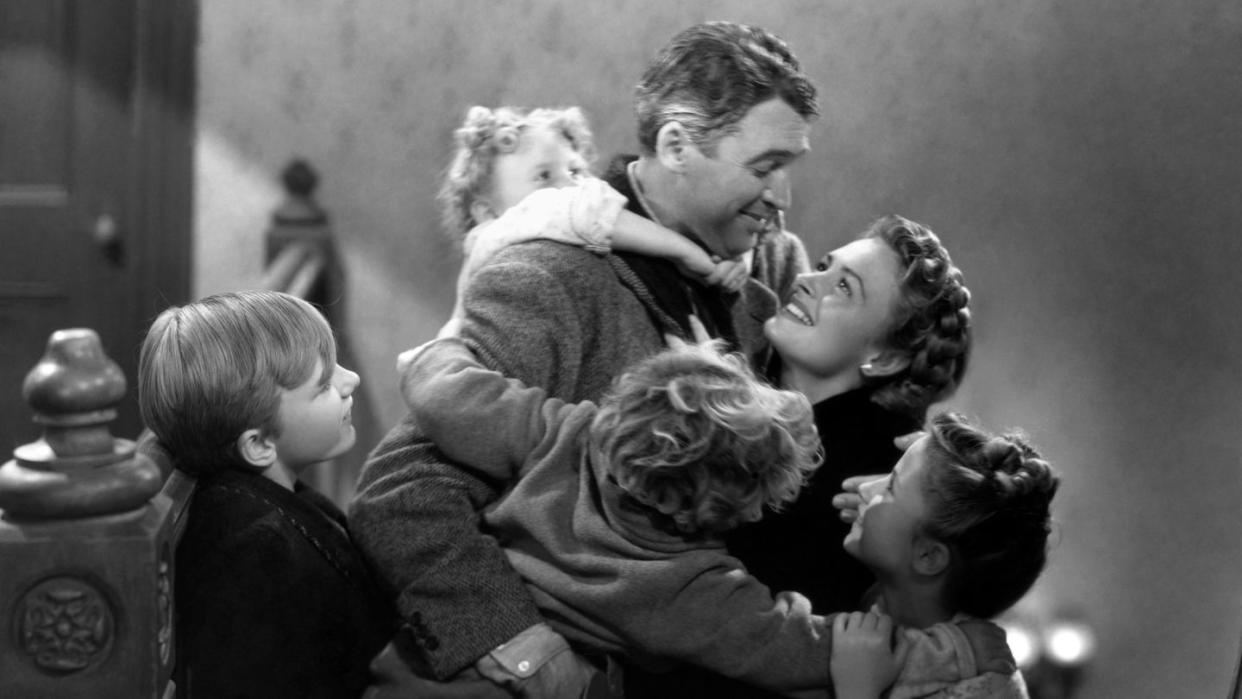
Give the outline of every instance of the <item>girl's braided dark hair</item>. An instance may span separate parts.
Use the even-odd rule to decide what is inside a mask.
[[[981,618],[992,618],[1017,602],[1036,581],[1046,562],[1047,541],[1051,530],[1050,504],[1059,486],[1059,478],[1029,443],[1016,432],[995,437],[968,424],[963,416],[953,413],[938,415],[932,420],[924,485],[929,514],[923,532],[948,546],[953,560],[946,592],[949,608]]]

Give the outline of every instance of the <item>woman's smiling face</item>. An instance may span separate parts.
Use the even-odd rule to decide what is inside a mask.
[[[800,372],[822,378],[850,375],[857,376],[860,384],[859,367],[885,348],[885,340],[891,328],[899,294],[900,263],[897,255],[882,239],[870,237],[856,240],[825,255],[813,273],[799,275],[786,305],[765,324],[765,333],[787,366]]]

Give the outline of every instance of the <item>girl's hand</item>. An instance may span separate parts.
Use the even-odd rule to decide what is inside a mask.
[[[834,620],[830,668],[836,695],[839,699],[876,698],[896,680],[909,652],[909,645],[901,638],[894,649],[892,619],[873,608],[871,612],[840,613]]]
[[[893,441],[896,448],[904,452],[908,449],[916,442],[927,434],[925,431],[917,431],[896,437]]]
[[[838,515],[841,520],[847,523],[853,523],[858,517],[858,512],[862,499],[859,489],[862,484],[887,477],[887,474],[875,474],[849,477],[842,482],[842,491],[832,497],[832,505],[839,510]]]

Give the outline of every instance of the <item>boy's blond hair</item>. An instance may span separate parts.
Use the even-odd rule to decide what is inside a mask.
[[[619,486],[639,501],[672,517],[676,529],[683,533],[720,532],[759,517],[764,506],[775,510],[794,499],[810,474],[820,465],[821,451],[810,404],[801,393],[773,388],[755,377],[740,355],[721,353],[719,342],[693,346],[682,343],[643,361],[621,376],[603,399],[590,429],[592,448],[603,457]]]
[[[203,475],[241,463],[235,441],[246,429],[258,428],[268,435],[278,436],[277,414],[281,389],[292,389],[308,381],[318,359],[322,361],[325,382],[336,366],[336,349],[332,330],[320,312],[306,301],[281,292],[249,291],[214,295],[180,307],[169,307],[151,325],[141,349],[138,380],[139,404],[143,420],[173,456],[178,467],[194,475]]]

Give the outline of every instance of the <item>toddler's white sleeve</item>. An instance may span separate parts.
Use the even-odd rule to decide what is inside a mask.
[[[494,248],[539,239],[555,241],[582,247],[600,254],[610,253],[612,231],[618,217],[626,202],[626,198],[600,179],[587,177],[580,184],[568,187],[539,189],[529,195],[489,225],[487,233]]]

